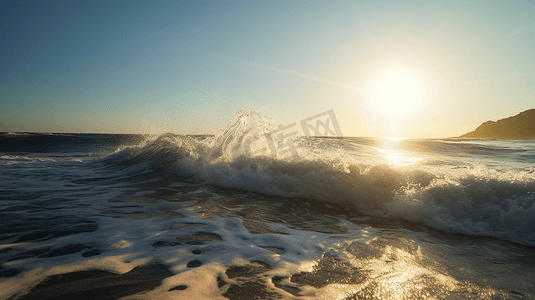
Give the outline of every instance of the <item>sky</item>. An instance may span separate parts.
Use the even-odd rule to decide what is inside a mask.
[[[243,106],[271,118],[273,126],[291,124],[332,109],[343,135],[368,137],[385,136],[442,138],[460,135],[473,130],[483,122],[511,116],[535,106],[535,1],[286,1],[73,1],[3,1],[0,5],[0,132],[154,133],[169,132],[180,134],[217,134]]]

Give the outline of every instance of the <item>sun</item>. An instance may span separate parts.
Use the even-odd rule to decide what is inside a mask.
[[[376,112],[392,119],[397,119],[402,117],[406,117],[413,114],[421,105],[425,94],[425,88],[422,79],[415,73],[407,69],[401,68],[392,68],[378,73],[371,81],[368,91],[368,96],[370,105]]]

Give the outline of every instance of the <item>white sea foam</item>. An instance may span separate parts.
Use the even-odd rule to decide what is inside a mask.
[[[366,282],[353,284],[328,284],[322,287],[300,286],[302,298],[344,299],[362,291],[374,297],[392,298],[409,290],[417,296],[447,296],[449,292],[489,294],[494,292],[501,274],[494,275],[497,280],[489,287],[470,291],[473,272],[484,270],[496,259],[511,262],[510,250],[527,248],[500,241],[507,245],[502,249],[477,247],[466,250],[422,232],[397,228],[385,230],[382,223],[375,229],[376,216],[407,220],[445,231],[497,237],[526,245],[534,245],[534,164],[518,162],[491,167],[485,157],[498,153],[504,156],[504,144],[477,144],[434,141],[404,141],[397,145],[392,141],[375,139],[334,139],[298,137],[293,140],[297,155],[287,156],[281,153],[261,152],[261,138],[269,130],[269,120],[251,111],[241,111],[235,121],[214,137],[192,137],[169,134],[153,137],[138,146],[122,147],[105,158],[85,157],[79,160],[70,154],[31,153],[1,154],[2,215],[9,217],[6,244],[1,246],[2,270],[7,277],[0,279],[0,300],[30,289],[46,277],[63,273],[94,269],[123,274],[138,266],[163,263],[173,274],[152,291],[124,299],[218,299],[230,285],[242,285],[242,281],[228,277],[225,272],[229,267],[246,265],[258,260],[270,265],[262,275],[268,290],[272,289],[289,299],[296,298],[270,281],[275,276],[286,276],[282,282],[289,286],[297,286],[288,276],[315,270],[323,255],[331,255],[350,265],[348,275],[367,274]],[[509,274],[524,285],[528,286],[532,268],[521,265],[518,272],[512,263]],[[485,257],[464,272],[466,253],[479,256],[483,252]],[[346,215],[340,204],[356,208],[371,217]],[[278,219],[283,203],[297,206],[295,211]],[[55,256],[49,254],[75,245],[84,249]],[[195,234],[212,234],[213,239],[189,242]],[[293,215],[311,214],[302,220],[303,226],[292,223]],[[328,231],[320,225],[323,218],[329,218],[329,226],[344,229]],[[19,239],[29,234],[51,234],[47,238]],[[257,137],[247,150],[242,148],[251,134]],[[187,267],[193,259],[203,264],[195,268]],[[218,276],[227,283],[225,287],[218,288]],[[521,155],[529,154],[529,147],[524,143]],[[250,223],[255,223],[266,230],[255,231]],[[180,285],[187,285],[185,290],[168,290]],[[258,208],[251,204],[257,199],[262,203]],[[302,198],[321,200],[327,205]],[[249,208],[252,215],[240,214]],[[213,186],[239,189],[231,191]],[[523,287],[519,291],[527,293],[529,287]],[[321,209],[337,212],[323,214]],[[290,197],[285,200],[271,195]],[[481,275],[483,281],[492,275]],[[467,159],[467,154],[479,153]]]

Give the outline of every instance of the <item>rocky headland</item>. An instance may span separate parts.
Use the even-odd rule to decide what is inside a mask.
[[[488,121],[483,123],[473,131],[460,136],[458,138],[471,138],[494,139],[535,139],[535,109],[530,109],[517,114],[517,115],[495,121]]]

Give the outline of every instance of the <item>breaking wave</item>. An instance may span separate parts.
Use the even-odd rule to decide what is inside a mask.
[[[407,141],[399,152],[393,153],[401,157],[394,162],[373,139],[296,137],[285,141],[270,133],[270,119],[252,111],[243,109],[227,127],[215,136],[200,137],[165,134],[147,141],[143,145],[125,148],[107,157],[106,161],[119,164],[137,165],[145,162],[148,168],[174,176],[186,177],[218,186],[287,197],[302,197],[356,207],[361,213],[373,216],[401,219],[422,224],[439,230],[477,236],[491,236],[530,246],[535,246],[535,174],[533,166],[520,168],[494,168],[496,155],[507,161],[507,145],[479,145],[475,142],[443,140],[427,140]],[[477,151],[469,158],[465,151]],[[513,155],[533,155],[527,152]]]

